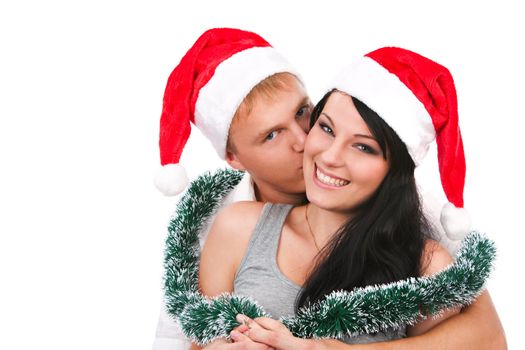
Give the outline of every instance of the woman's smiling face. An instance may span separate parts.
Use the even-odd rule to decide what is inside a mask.
[[[373,195],[389,171],[389,164],[375,137],[371,133],[367,125],[358,112],[350,96],[341,92],[336,91],[331,94],[318,119],[308,135],[306,141],[303,162],[307,197],[309,201],[324,209],[345,212],[350,214],[364,202]]]

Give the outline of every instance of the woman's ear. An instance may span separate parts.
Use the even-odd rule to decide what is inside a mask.
[[[231,151],[227,151],[226,154],[226,160],[229,165],[233,168],[239,170],[245,171],[246,169],[238,157],[235,153]]]

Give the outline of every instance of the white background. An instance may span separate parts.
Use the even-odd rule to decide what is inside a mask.
[[[314,101],[321,97],[326,85],[348,59],[388,44],[412,49],[447,66],[454,75],[458,90],[460,117],[468,165],[465,201],[476,227],[488,233],[498,244],[499,252],[496,269],[488,285],[505,328],[510,348],[517,348],[523,333],[518,317],[523,311],[522,293],[517,284],[521,280],[523,247],[522,200],[523,156],[523,82],[525,78],[523,46],[523,12],[510,1],[486,2],[406,1],[319,1],[315,3],[278,1],[241,2],[211,1],[178,2],[174,1],[20,1],[0,4],[0,349],[148,349],[153,341],[161,294],[162,260],[165,226],[177,200],[160,196],[151,183],[158,166],[158,126],[163,93],[168,74],[203,30],[223,25],[257,31],[279,50],[301,71]],[[210,146],[194,132],[182,159],[191,176],[220,164]]]

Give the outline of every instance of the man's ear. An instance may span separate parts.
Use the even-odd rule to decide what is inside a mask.
[[[242,171],[246,170],[246,169],[235,153],[231,152],[232,151],[227,151],[226,154],[226,160],[229,165],[233,168],[238,170],[242,170]]]

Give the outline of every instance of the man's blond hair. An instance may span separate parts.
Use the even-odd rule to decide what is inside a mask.
[[[252,111],[255,104],[263,100],[271,102],[276,98],[276,92],[292,88],[293,80],[302,84],[300,80],[294,75],[290,73],[283,72],[281,73],[277,73],[270,76],[263,80],[255,86],[252,89],[240,104],[233,118],[230,126],[230,130],[241,120],[249,116]],[[227,143],[227,151],[235,153],[236,151],[235,146],[231,140],[230,134]]]

